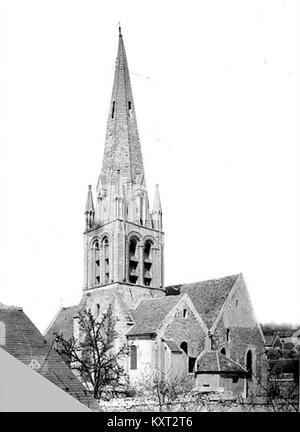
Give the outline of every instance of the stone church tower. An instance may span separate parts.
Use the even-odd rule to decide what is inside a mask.
[[[115,347],[124,343],[130,345],[130,357],[122,359],[131,383],[139,382],[149,365],[159,369],[166,376],[195,374],[198,388],[203,386],[204,390],[225,389],[237,394],[259,394],[260,390],[256,377],[265,383],[266,369],[264,362],[264,337],[259,324],[255,317],[250,297],[242,273],[216,279],[164,287],[163,274],[164,234],[162,230],[162,212],[159,192],[156,186],[153,208],[150,210],[135,110],[126,55],[122,35],[119,28],[119,40],[113,87],[108,116],[103,162],[93,199],[92,187],[89,186],[85,211],[84,252],[84,282],[82,298],[79,305],[61,309],[46,331],[45,337],[51,341],[56,333],[63,333],[65,338],[80,338],[80,329],[78,323],[78,313],[89,309],[97,318],[111,304],[118,321],[116,327],[118,334]]]
[[[92,187],[89,186],[85,211],[86,225],[84,235],[84,293],[81,305],[96,312],[105,310],[109,303],[113,302],[119,318],[123,323],[122,334],[126,330],[124,326],[127,322],[131,322],[130,311],[141,298],[163,295],[163,247],[162,212],[158,186],[156,188],[152,211],[150,210],[134,103],[125,49],[120,27],[119,30],[119,40],[112,94],[109,109],[103,163],[96,190],[95,204],[93,198]]]

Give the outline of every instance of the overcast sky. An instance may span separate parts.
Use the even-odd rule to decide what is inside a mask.
[[[88,184],[96,185],[102,162],[107,117],[112,87],[120,20],[128,58],[149,194],[152,203],[156,182],[160,185],[165,235],[165,281],[166,285],[205,280],[242,272],[259,321],[300,322],[300,215],[299,206],[300,70],[300,2],[290,0],[124,1],[60,0],[9,0],[1,2],[0,77],[1,81],[0,216],[0,303],[20,305],[42,332],[61,306],[79,303],[83,285],[83,247],[84,209]]]

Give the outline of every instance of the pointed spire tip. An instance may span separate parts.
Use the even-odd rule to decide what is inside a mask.
[[[88,185],[87,201],[86,202],[85,213],[88,212],[94,212],[94,206],[92,194],[92,186],[90,185]]]
[[[119,21],[119,28],[118,26],[119,30],[119,36],[122,37],[121,26]]]

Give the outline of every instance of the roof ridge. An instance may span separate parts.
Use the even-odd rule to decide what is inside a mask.
[[[226,279],[227,278],[237,277],[241,275],[242,274],[241,272],[239,273],[233,274],[226,276],[210,279],[198,281],[183,283],[175,284],[166,286],[165,288],[174,287],[178,287],[192,285],[201,283],[214,282],[215,282]]]
[[[140,305],[143,301],[160,300],[165,299],[163,300],[168,299],[168,300],[173,297],[176,298],[174,297],[178,298],[184,294],[179,294],[181,295],[176,295],[172,296],[172,295],[167,296],[153,297],[140,300],[142,301],[138,304]]]
[[[62,309],[64,309],[64,310],[73,308],[78,307],[78,304],[76,304],[72,306],[63,306]]]
[[[2,303],[0,303],[0,310],[18,310],[23,311],[23,308],[19,306],[11,305],[6,305]]]
[[[63,306],[61,306],[49,324],[43,333],[42,332],[43,337],[45,337],[48,331],[56,320],[63,309],[64,309]]]

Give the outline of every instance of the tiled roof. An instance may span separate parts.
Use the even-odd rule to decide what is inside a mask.
[[[5,345],[0,346],[6,351],[26,365],[35,366],[37,371],[47,379],[92,409],[99,409],[97,402],[93,399],[85,388],[76,377],[62,359],[55,351],[50,343],[43,337],[39,331],[21,309],[0,309],[0,321],[4,323],[5,327]]]
[[[44,335],[47,340],[51,342],[54,336],[54,333],[63,334],[65,339],[70,339],[73,335],[74,330],[73,323],[73,317],[77,314],[78,310],[78,306],[73,306],[69,307],[62,307],[47,329]]]
[[[267,350],[267,357],[268,361],[270,358],[270,360],[279,359],[281,356],[282,355],[281,350],[276,349],[272,347]]]
[[[202,352],[197,361],[196,371],[204,373],[239,373],[246,374],[247,370],[242,366],[233,360],[227,357],[218,351],[206,350]]]
[[[164,340],[164,343],[168,346],[172,353],[173,352],[177,352],[182,353],[182,351],[174,341],[170,340]]]
[[[293,350],[291,349],[295,348],[295,344],[291,342],[287,342],[283,344],[283,349],[286,350]]]
[[[116,294],[116,298],[119,303],[123,314],[123,318],[125,318],[128,323],[132,323],[134,321],[133,318],[132,309],[128,308],[121,294],[117,292]]]
[[[81,403],[73,397],[32,369],[24,364],[6,351],[0,347],[0,381],[1,385],[0,398],[0,413],[3,412],[92,412],[89,408]]]
[[[187,284],[177,285],[166,287],[166,292],[167,296],[187,293],[191,299],[202,319],[209,329],[211,328],[215,321],[227,297],[239,275],[239,274],[217,279],[193,283]]]
[[[131,327],[127,333],[128,336],[133,335],[150,334],[155,333],[157,329],[167,315],[179,301],[179,296],[172,296],[170,297],[161,297],[149,299],[142,300],[133,311],[133,317],[136,324],[132,327]]]

